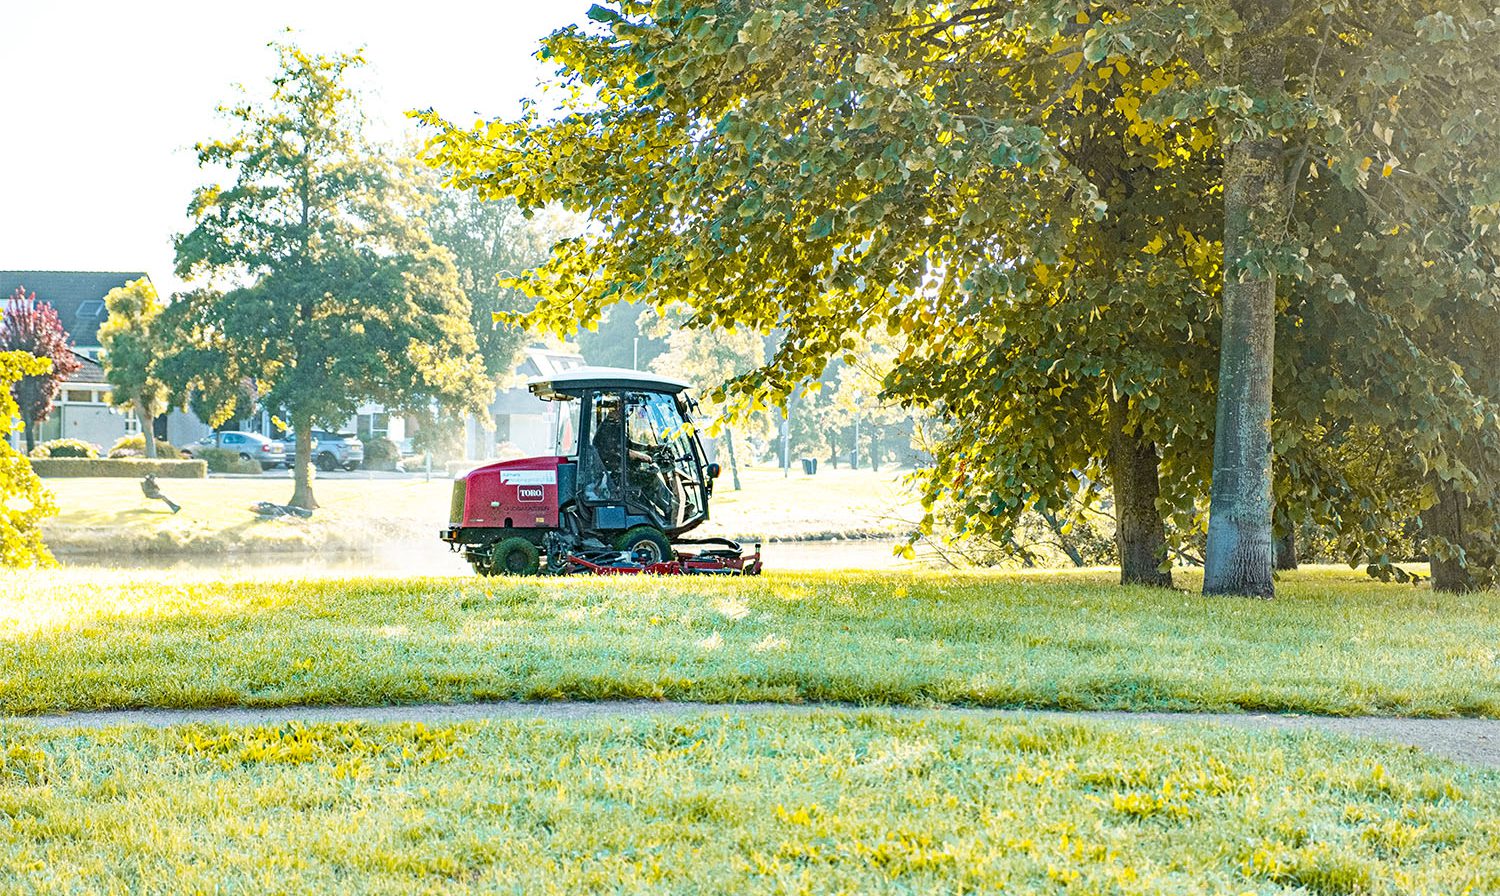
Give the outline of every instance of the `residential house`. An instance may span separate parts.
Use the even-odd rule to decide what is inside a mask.
[[[526,387],[526,382],[532,378],[549,375],[584,366],[584,358],[576,353],[554,349],[541,345],[532,345],[526,349],[513,377],[514,386],[497,392],[489,407],[494,429],[485,428],[480,420],[471,416],[466,422],[466,457],[471,460],[485,460],[515,451],[527,456],[551,454],[556,436],[557,420],[556,403],[538,400]]]
[[[0,271],[0,298],[7,299],[19,288],[55,309],[82,365],[60,388],[51,416],[39,426],[38,441],[60,438],[77,438],[107,448],[119,438],[140,432],[138,415],[112,408],[108,402],[110,390],[100,360],[99,327],[109,316],[103,300],[110,290],[148,276],[142,272],[47,271]],[[173,411],[156,419],[157,436],[179,445],[196,439],[211,430],[191,413]],[[20,433],[11,434],[17,448],[24,442]]]

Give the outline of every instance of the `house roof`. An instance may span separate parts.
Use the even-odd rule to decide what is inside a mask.
[[[105,296],[111,289],[148,276],[143,272],[52,271],[0,271],[0,301],[7,299],[21,286],[28,295],[35,293],[37,300],[46,302],[55,309],[73,344],[81,347],[98,348],[97,330],[108,315],[103,302]]]
[[[74,355],[81,365],[65,382],[71,384],[107,384],[107,380],[100,362],[75,351]]]

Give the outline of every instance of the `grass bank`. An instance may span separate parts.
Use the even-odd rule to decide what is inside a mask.
[[[260,520],[249,509],[258,501],[284,502],[290,498],[292,483],[284,476],[163,481],[162,489],[184,509],[174,515],[162,503],[144,498],[136,480],[101,478],[48,480],[45,485],[56,494],[61,513],[44,524],[44,539],[61,556],[208,556],[238,553],[342,553],[371,551],[392,543],[429,542],[447,521],[452,482],[445,479],[328,477],[314,486],[321,507],[311,519]],[[734,492],[725,473],[712,505],[713,518],[701,533],[785,540],[892,536],[905,530],[903,521],[920,517],[899,483],[900,473],[841,470],[783,479],[779,471],[758,468],[742,471],[743,490]]]
[[[1277,600],[1204,599],[1192,593],[1112,586],[1108,574],[783,574],[754,579],[419,579],[311,578],[273,581],[188,573],[46,571],[11,575],[0,586],[0,712],[17,713],[152,706],[191,707],[627,698],[875,704],[945,704],[1076,709],[1274,711],[1332,714],[1500,716],[1500,591],[1455,598],[1412,586],[1375,583],[1347,571],[1307,570],[1283,578]]]
[[[1423,758],[1413,751],[1315,736],[1035,721],[917,720],[865,713],[730,720],[719,716],[659,722],[499,723],[442,727],[333,725],[238,728],[117,729],[91,736],[0,726],[0,890],[39,893],[165,892],[552,893],[608,892],[1109,893],[1491,893],[1500,891],[1500,776]]]

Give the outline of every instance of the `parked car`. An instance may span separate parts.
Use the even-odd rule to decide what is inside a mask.
[[[312,429],[312,461],[320,471],[328,472],[341,468],[349,472],[358,468],[364,459],[364,445],[355,434],[347,433],[336,433]],[[282,441],[288,468],[294,464],[296,447],[294,431],[288,430]]]
[[[180,450],[185,458],[193,458],[204,449],[221,449],[236,452],[241,459],[257,461],[264,471],[282,466],[285,461],[285,450],[282,444],[260,434],[240,431],[216,432],[185,446]]]

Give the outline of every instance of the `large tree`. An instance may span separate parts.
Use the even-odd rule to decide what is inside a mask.
[[[197,190],[188,211],[195,225],[175,241],[180,276],[217,278],[223,288],[200,288],[180,298],[165,312],[178,345],[163,372],[179,392],[215,397],[214,419],[228,419],[248,384],[263,406],[286,413],[296,433],[294,505],[316,507],[311,486],[311,431],[315,425],[340,426],[362,402],[379,401],[393,412],[425,408],[434,403],[480,410],[486,390],[466,298],[449,252],[435,244],[419,216],[423,203],[395,165],[362,138],[358,102],[346,82],[351,69],[363,63],[360,54],[314,55],[292,46],[277,45],[279,68],[266,101],[241,101],[223,109],[234,127],[231,136],[198,145],[200,166],[230,172],[229,184],[212,183]]]
[[[23,422],[25,440],[28,453],[35,447],[37,426],[50,416],[57,393],[63,383],[83,365],[73,351],[70,338],[54,308],[46,301],[38,301],[35,294],[26,294],[23,288],[17,288],[0,314],[0,352],[24,352],[50,362],[45,371],[24,373],[8,386]]]
[[[1495,23],[1474,4],[1278,2],[848,4],[769,0],[753,3],[623,2],[591,9],[592,25],[563,28],[543,45],[575,97],[563,116],[488,123],[471,132],[442,123],[431,153],[462,184],[533,207],[555,201],[589,215],[596,224],[527,280],[540,302],[529,320],[566,330],[622,299],[690,306],[689,326],[744,325],[788,334],[768,364],[735,384],[742,407],[783,397],[852,345],[873,319],[905,333],[914,354],[891,373],[893,390],[917,393],[944,357],[926,357],[925,347],[969,347],[952,383],[972,369],[972,421],[985,432],[932,483],[962,493],[976,515],[1054,505],[1088,462],[1144,487],[1124,501],[1143,536],[1129,553],[1147,563],[1160,556],[1159,510],[1192,510],[1210,437],[1215,459],[1207,592],[1270,595],[1271,571],[1274,338],[1295,283],[1330,294],[1339,282],[1318,268],[1330,234],[1305,226],[1311,181],[1344,183],[1348,198],[1383,209],[1337,267],[1368,265],[1390,248],[1381,233],[1424,229],[1427,203],[1396,201],[1411,184],[1402,161],[1426,154],[1429,170],[1461,170],[1479,208],[1493,203],[1492,175],[1474,169],[1497,116],[1473,103],[1492,89],[1498,63],[1484,41]],[[1389,340],[1416,338],[1417,310],[1393,301],[1377,312]],[[1455,269],[1473,255],[1427,247],[1413,263]],[[1029,319],[1055,328],[1049,343],[1014,326]],[[1173,480],[1151,500],[1152,464]],[[1070,435],[1093,419],[1101,439]],[[1439,440],[1422,444],[1427,461],[1442,453]],[[1376,196],[1374,180],[1397,186]]]
[[[141,278],[111,290],[104,298],[109,318],[99,329],[98,336],[103,352],[102,359],[106,378],[111,384],[111,403],[116,407],[138,414],[142,427],[146,458],[156,458],[155,418],[168,410],[168,387],[157,375],[156,366],[168,347],[158,320],[164,307],[151,281]]]

